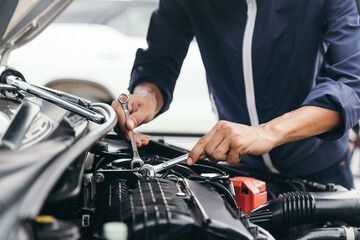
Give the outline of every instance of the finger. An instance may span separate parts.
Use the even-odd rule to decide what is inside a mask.
[[[140,116],[132,116],[133,114],[137,115],[136,112],[141,113],[139,114],[144,115],[144,110],[143,112],[139,104],[142,100],[142,99],[137,96],[136,96],[129,94],[128,111],[129,109],[130,114],[128,118],[128,119],[132,120],[132,122],[126,123],[126,127],[130,130],[134,129],[135,128],[141,124],[139,121],[138,122]],[[134,117],[137,120],[137,121],[134,121]],[[135,122],[137,123],[135,127]]]
[[[130,141],[132,136],[131,131],[131,130],[136,127],[131,128],[132,125],[133,127],[133,122],[129,122],[128,124],[128,120],[126,117],[125,113],[121,104],[116,100],[114,100],[112,106],[113,104],[116,108],[116,110],[118,117],[118,125],[123,135],[126,140]],[[129,112],[131,113],[131,109],[133,108],[129,106],[135,105],[133,99],[131,98],[130,97],[129,102],[131,101],[134,103],[132,104],[130,104],[128,103]],[[138,146],[140,142],[137,142]],[[131,115],[132,114],[130,114],[129,119]]]
[[[212,158],[218,161],[226,161],[226,160],[228,156],[227,156],[230,150],[230,141],[228,139],[224,139],[217,147],[213,152],[212,154]]]
[[[145,97],[139,96],[129,95],[130,99],[129,100],[128,108],[129,108],[130,115],[126,121],[125,125],[128,130],[132,130],[141,125],[150,121],[154,118],[156,108],[156,104],[150,100],[149,101],[149,97]]]
[[[148,145],[150,141],[150,136],[146,135],[142,135],[142,141],[143,145]]]
[[[209,157],[210,162],[213,164],[216,164],[220,161],[214,159],[211,157]]]
[[[125,119],[125,114],[120,103],[116,100],[114,100],[111,105],[115,110],[118,117],[118,124],[117,122],[118,129],[114,129],[117,130],[121,130],[116,132],[119,133],[120,132],[123,133],[119,135],[122,135],[125,139],[130,140],[131,138],[131,134],[129,130],[125,128],[125,123],[126,117]]]
[[[142,145],[146,145],[148,144],[150,140],[150,136],[142,134],[139,134],[135,133],[135,137],[139,138],[141,142]]]
[[[129,117],[126,121],[126,127],[128,130],[132,130],[139,126],[140,125],[144,122],[145,116],[144,112],[140,110],[136,110],[135,112],[131,113]]]
[[[217,130],[213,136],[209,141],[205,148],[205,151],[207,154],[215,159],[217,159],[213,154],[214,152],[217,148],[224,140],[225,137],[221,131]]]
[[[206,146],[209,141],[213,136],[215,134],[217,127],[216,129],[216,125],[211,131],[206,134],[201,138],[200,139],[190,152],[187,160],[187,164],[190,165],[194,164],[200,157],[201,153],[204,151]]]
[[[138,97],[131,94],[127,94],[129,95],[128,108],[128,109],[131,114],[134,110],[135,109],[136,109],[138,105],[136,100],[137,98]]]
[[[202,160],[210,157],[205,151],[205,149],[200,155],[199,159],[197,160]]]
[[[141,137],[137,135],[133,136],[135,137],[135,140],[137,147],[141,147],[142,145]]]
[[[152,138],[148,135],[144,135],[144,138],[148,141],[152,140],[150,139]]]
[[[234,164],[240,162],[242,156],[239,152],[238,149],[232,148],[231,148],[227,156],[227,162],[230,164]]]

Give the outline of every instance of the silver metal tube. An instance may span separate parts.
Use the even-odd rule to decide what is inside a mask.
[[[11,75],[6,77],[6,81],[8,85],[14,86],[19,89],[30,93],[40,98],[50,102],[72,112],[73,112],[85,118],[97,123],[101,123],[104,122],[105,118],[104,116],[84,107],[72,102],[57,96],[47,91],[37,87],[36,86],[23,81],[19,78]]]
[[[61,91],[57,90],[42,86],[36,86],[38,85],[29,84],[35,86],[39,88],[52,93],[60,97],[64,97],[72,101],[77,101],[79,100],[85,103],[86,106],[90,106],[91,105],[91,101],[87,100],[88,99],[81,98],[71,94]]]

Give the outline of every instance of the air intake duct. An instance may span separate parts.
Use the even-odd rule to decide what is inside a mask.
[[[297,236],[296,237],[292,237],[291,240],[350,240],[348,239],[356,240],[360,240],[360,229],[358,228],[346,227],[338,227],[334,228],[322,228],[310,229],[305,231],[301,233]]]
[[[328,221],[342,221],[351,224],[360,222],[360,192],[353,190],[349,191],[329,192],[293,192],[280,194],[278,198],[270,201],[253,210],[248,214],[251,222],[259,225],[272,232],[292,227],[315,222]]]

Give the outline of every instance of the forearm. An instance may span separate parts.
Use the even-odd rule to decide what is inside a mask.
[[[141,96],[145,96],[150,97],[154,102],[155,100],[156,108],[156,113],[158,113],[162,107],[164,103],[163,97],[161,92],[159,88],[154,84],[152,83],[146,82],[138,85],[134,88],[133,95]]]
[[[334,129],[340,125],[342,121],[342,119],[339,112],[332,110],[314,106],[304,106],[300,108],[291,112],[287,113],[264,124],[260,125],[265,131],[270,133],[270,135],[274,137],[275,146],[305,138],[320,134]]]

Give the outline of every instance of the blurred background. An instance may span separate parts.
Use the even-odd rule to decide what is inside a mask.
[[[20,70],[29,82],[46,86],[74,94],[95,101],[111,103],[120,93],[127,92],[130,75],[137,48],[147,48],[146,36],[152,11],[157,8],[158,0],[134,0],[130,1],[116,0],[74,0],[66,10],[43,32],[31,42],[11,53],[8,64]],[[208,132],[216,122],[206,84],[205,73],[195,39],[191,44],[177,84],[170,110],[157,118],[152,122],[137,129],[138,132],[166,135],[198,136]]]

